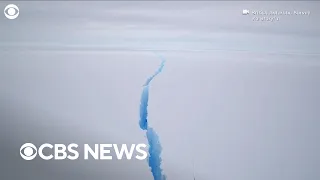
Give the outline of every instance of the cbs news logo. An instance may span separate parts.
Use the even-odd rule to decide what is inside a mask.
[[[145,160],[148,155],[147,149],[146,151],[147,145],[145,144],[133,144],[129,145],[125,144],[117,145],[119,144],[95,144],[93,149],[88,144],[84,144],[84,158],[85,160],[89,159],[89,156],[96,160],[112,160],[111,152],[112,148],[115,155],[116,155],[116,159],[120,160],[123,159],[131,160],[133,158],[140,160]],[[38,154],[41,159],[46,160],[52,160],[50,159],[59,160],[65,160],[63,159],[75,160],[79,158],[79,152],[77,151],[78,145],[74,143],[66,145],[62,144],[51,144],[47,143],[43,144],[37,148],[34,144],[30,143],[24,143],[20,148],[20,156],[25,160],[33,160]],[[54,151],[50,154],[44,153],[44,149],[50,149]]]
[[[12,4],[7,5],[4,9],[4,13],[5,17],[11,20],[16,19],[19,15],[19,9],[16,5]]]

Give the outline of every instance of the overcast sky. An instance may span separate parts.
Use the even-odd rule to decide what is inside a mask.
[[[17,20],[7,21],[4,16],[1,20],[1,44],[37,44],[41,46],[58,44],[62,45],[90,46],[101,46],[113,48],[192,49],[222,49],[260,51],[318,53],[320,28],[320,23],[316,23],[320,16],[318,9],[319,2],[212,2],[208,1],[200,2],[121,2],[95,2],[82,1],[78,2],[19,2],[15,3],[20,7],[20,14]],[[242,16],[242,9],[274,11],[311,11],[311,16],[281,16],[279,22],[252,22],[253,15]],[[4,2],[0,3],[5,6]]]

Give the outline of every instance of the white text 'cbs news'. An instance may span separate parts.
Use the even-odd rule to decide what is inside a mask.
[[[51,144],[47,143],[43,144],[37,148],[34,144],[30,143],[26,143],[21,146],[20,151],[21,157],[25,160],[33,160],[38,154],[41,159],[46,160],[64,160],[66,159],[71,160],[75,160],[80,157],[86,160],[90,159],[101,160],[111,160],[116,159],[120,160],[124,159],[129,160],[133,159],[144,160],[147,158],[148,154],[146,149],[148,145],[144,144],[132,144],[128,146],[127,144],[95,144],[91,148],[90,145],[86,144],[83,145],[83,155],[80,155],[78,149],[79,145],[74,143],[66,145],[64,144]],[[110,154],[114,151],[115,157]],[[49,151],[50,153],[44,152]]]

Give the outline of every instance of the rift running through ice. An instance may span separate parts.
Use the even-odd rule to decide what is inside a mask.
[[[148,125],[148,109],[149,89],[149,85],[152,80],[161,72],[163,68],[165,63],[165,59],[163,57],[159,56],[162,60],[162,62],[160,66],[154,74],[150,77],[147,80],[143,86],[143,91],[141,96],[140,113],[140,119],[139,123],[140,127],[142,130],[146,130],[146,135],[149,145],[149,151],[148,164],[151,170],[154,180],[166,180],[166,175],[163,174],[161,166],[162,159],[161,158],[162,147],[160,143],[159,137],[154,129]]]

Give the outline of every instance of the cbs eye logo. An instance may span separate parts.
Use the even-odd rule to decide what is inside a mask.
[[[7,18],[12,20],[17,18],[19,15],[19,9],[16,5],[12,4],[10,4],[6,6],[4,10],[4,14]]]
[[[27,160],[31,160],[35,158],[37,154],[37,148],[31,143],[25,143],[27,144],[23,144],[20,149],[20,154],[23,159]]]

